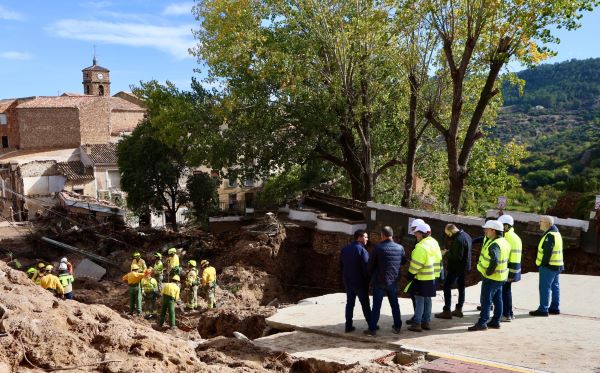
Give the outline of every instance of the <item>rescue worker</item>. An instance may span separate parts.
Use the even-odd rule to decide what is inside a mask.
[[[38,275],[38,270],[35,268],[34,267],[30,267],[27,271],[27,276],[28,278],[33,280],[34,276],[37,277]]]
[[[176,329],[176,324],[175,305],[180,296],[180,279],[179,275],[175,275],[170,279],[173,282],[165,283],[162,290],[162,300],[161,311],[159,316],[158,325],[159,329],[163,325],[165,320],[165,316],[168,310],[169,318],[169,324],[171,329]]]
[[[142,305],[140,283],[144,277],[144,273],[140,271],[140,267],[136,264],[131,265],[131,271],[122,277],[122,280],[129,285],[128,294],[129,294],[130,308],[129,315],[133,315],[134,311],[139,315],[141,314],[142,310]]]
[[[157,282],[159,291],[160,290],[162,290],[162,286],[164,277],[164,265],[162,259],[162,254],[158,252],[157,251],[154,255],[155,259],[155,262],[152,268],[152,273]]]
[[[45,289],[50,291],[58,297],[64,297],[64,289],[58,277],[52,274],[53,266],[51,265],[47,265],[41,275],[40,285]]]
[[[175,248],[171,248],[168,250],[167,269],[167,273],[170,278],[175,275],[180,275],[180,270],[181,272],[180,266],[179,257],[177,254],[177,249]]]
[[[69,274],[73,275],[73,268],[72,263],[70,263],[66,257],[63,257],[60,261],[60,263],[65,263],[67,267],[67,270]],[[59,265],[60,267],[60,264]]]
[[[514,319],[514,316],[512,306],[512,283],[520,281],[521,277],[521,268],[522,242],[518,235],[515,232],[513,227],[514,223],[513,217],[505,214],[496,219],[504,225],[504,237],[509,243],[511,248],[508,263],[508,277],[507,282],[505,282],[502,289],[503,307],[503,313],[502,322],[509,322]]]
[[[489,328],[500,329],[500,320],[503,309],[502,300],[502,287],[508,276],[508,261],[511,249],[510,243],[503,237],[504,227],[502,223],[496,220],[489,220],[483,226],[484,231],[487,239],[481,250],[477,266],[477,269],[482,276],[481,295],[480,294],[481,308],[480,316],[477,323],[467,329],[471,331],[487,330]],[[493,316],[490,322],[488,323],[492,301],[494,304]]]
[[[131,264],[131,268],[133,271],[133,266],[136,265],[137,265],[142,272],[146,270],[147,267],[145,262],[144,259],[141,259],[141,255],[140,252],[134,252],[133,257],[133,259]]]
[[[207,308],[212,308],[216,307],[215,293],[216,291],[216,270],[214,267],[210,266],[208,260],[201,260],[201,267],[203,268],[202,277],[202,282],[201,282],[207,304]]]
[[[431,229],[429,225],[423,223],[416,226],[414,231],[417,241],[417,243],[411,254],[408,276],[409,283],[405,290],[415,296],[415,311],[414,316],[408,330],[416,332],[421,332],[424,330],[430,330],[432,299],[436,294],[436,284],[437,280],[440,276],[442,254],[438,242],[430,235]]]
[[[159,293],[158,283],[156,279],[152,275],[152,271],[146,271],[145,275],[141,281],[141,285],[143,300],[143,309],[145,314],[148,318],[156,316],[157,312],[157,301]]]
[[[197,264],[195,260],[188,260],[188,270],[186,275],[185,286],[188,290],[186,307],[192,310],[196,309],[198,305],[197,302],[197,295],[199,282],[198,277],[198,270],[196,267]]]
[[[33,276],[31,279],[35,283],[39,285],[41,280],[42,273],[43,273],[46,266],[47,265],[43,262],[39,262],[37,265],[37,271]]]
[[[564,270],[563,251],[563,242],[562,237],[557,227],[555,226],[553,217],[545,215],[540,217],[540,228],[544,233],[538,245],[538,250],[536,260],[536,264],[539,268],[539,288],[540,304],[537,310],[528,312],[532,316],[541,316],[546,317],[550,314],[556,315],[560,314],[560,298],[559,275]]]
[[[72,274],[68,270],[68,265],[64,262],[59,263],[59,274],[58,278],[60,282],[64,289],[64,297],[67,299],[72,300],[74,299],[73,286],[74,278]]]

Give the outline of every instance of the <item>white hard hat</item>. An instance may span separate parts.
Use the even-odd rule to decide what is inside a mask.
[[[411,228],[416,228],[417,225],[421,224],[425,224],[425,221],[419,218],[415,219],[411,222]]]
[[[68,261],[66,257],[64,257],[59,261],[62,263],[67,263]]]
[[[414,227],[414,232],[418,232],[427,233],[431,231],[431,229],[429,225],[424,223],[420,223],[422,224],[419,224]]]
[[[497,220],[489,220],[481,227],[485,229],[488,228],[493,229],[500,232],[504,231],[503,223]]]
[[[507,224],[511,226],[515,225],[514,224],[514,220],[512,216],[504,214],[505,215],[500,216],[497,220],[503,224]]]
[[[59,265],[58,269],[61,270],[67,270],[67,264],[65,262],[61,262]]]

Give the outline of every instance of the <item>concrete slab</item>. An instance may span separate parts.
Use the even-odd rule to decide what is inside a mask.
[[[479,302],[479,285],[467,289],[466,303],[464,309],[465,317],[448,320],[433,319],[431,325],[433,330],[417,333],[403,329],[399,336],[391,333],[392,318],[389,304],[384,301],[378,336],[374,338],[364,336],[361,331],[366,328],[366,323],[360,316],[359,306],[355,310],[357,332],[344,333],[344,316],[345,294],[332,294],[305,300],[298,305],[282,309],[266,321],[270,326],[284,330],[298,330],[359,341],[374,342],[386,345],[391,349],[395,346],[409,349],[427,351],[439,356],[462,357],[499,363],[498,367],[524,371],[521,366],[541,371],[564,372],[600,372],[600,313],[597,306],[600,283],[600,277],[569,275],[561,275],[561,315],[544,318],[529,317],[528,310],[537,308],[538,298],[536,273],[525,275],[523,280],[513,286],[516,321],[502,324],[502,329],[479,332],[469,332],[465,329],[476,322],[479,314],[475,307]],[[400,303],[403,321],[413,316],[413,310],[410,299],[401,298]],[[433,312],[441,312],[443,305],[443,297],[440,291],[433,302]]]
[[[375,343],[366,343],[338,337],[317,335],[313,333],[308,333],[295,331],[293,332],[281,333],[253,340],[253,343],[259,346],[264,347],[278,351],[284,351],[298,358],[314,358],[320,360],[340,363],[341,364],[352,364],[357,362],[363,365],[373,365],[373,360],[381,358],[397,351]]]
[[[100,266],[88,259],[83,259],[75,269],[74,274],[75,278],[82,277],[93,279],[98,281],[107,273],[106,269]]]

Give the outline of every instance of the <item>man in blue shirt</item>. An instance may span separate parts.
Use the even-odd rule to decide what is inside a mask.
[[[398,244],[393,241],[393,231],[391,227],[386,226],[381,229],[381,242],[375,246],[369,260],[368,266],[369,272],[373,279],[373,306],[369,328],[364,333],[371,336],[375,336],[378,328],[377,324],[379,320],[382,301],[385,294],[387,294],[391,309],[394,323],[392,329],[396,335],[400,332],[402,323],[397,295],[397,285],[400,275],[400,267],[404,260],[404,256],[405,252],[403,246]]]
[[[365,230],[359,229],[354,234],[354,241],[341,250],[340,259],[340,265],[347,296],[347,301],[345,311],[345,332],[351,332],[355,330],[353,323],[353,314],[356,298],[358,297],[363,313],[365,319],[368,325],[371,315],[368,292],[369,284],[369,278],[367,269],[367,265],[369,258],[368,252],[366,251],[365,246],[368,240],[368,236]]]

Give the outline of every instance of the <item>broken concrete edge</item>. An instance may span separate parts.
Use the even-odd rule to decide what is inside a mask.
[[[298,331],[356,341],[379,345],[396,352],[422,353],[427,361],[432,361],[439,358],[442,358],[481,365],[505,370],[514,372],[529,373],[541,371],[525,367],[489,360],[480,359],[458,354],[453,354],[417,348],[409,345],[403,345],[371,337],[351,334],[343,335],[322,329],[307,328],[279,322],[271,320],[267,317],[266,322],[269,327],[285,332]]]

